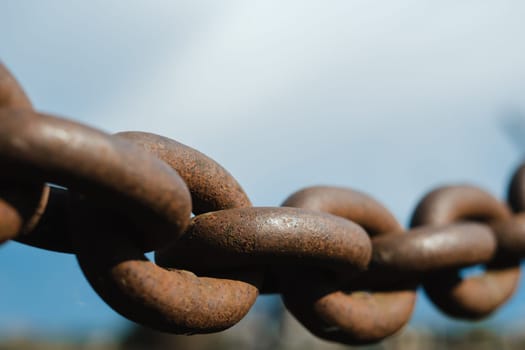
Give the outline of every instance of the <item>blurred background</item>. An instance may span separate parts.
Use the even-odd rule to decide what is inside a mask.
[[[324,184],[349,187],[369,193],[384,204],[406,225],[418,200],[434,186],[466,182],[477,185],[504,199],[509,177],[523,159],[525,123],[525,3],[520,1],[443,1],[432,3],[417,1],[254,1],[125,1],[6,1],[0,3],[0,58],[21,83],[38,110],[63,116],[109,131],[139,130],[162,134],[198,149],[225,166],[240,182],[256,206],[277,206],[291,193],[305,186]],[[312,337],[285,312],[277,296],[262,296],[246,319],[228,331],[212,336],[174,337],[136,327],[111,310],[89,287],[73,256],[43,251],[13,242],[0,246],[0,349],[45,349],[50,348],[121,349],[160,348],[333,349],[341,347]],[[372,348],[464,348],[468,347],[512,349],[525,347],[525,290],[521,284],[515,296],[489,319],[472,324],[443,317],[420,292],[412,322],[399,335]]]

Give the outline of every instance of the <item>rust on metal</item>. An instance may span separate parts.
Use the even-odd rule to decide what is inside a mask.
[[[322,339],[353,345],[361,345],[377,342],[385,338],[387,333],[393,333],[393,324],[397,324],[398,329],[406,323],[407,313],[411,315],[414,305],[414,287],[409,284],[405,285],[405,290],[401,284],[392,289],[377,289],[372,293],[360,291],[351,291],[352,302],[348,301],[349,295],[336,286],[329,287],[327,283],[322,289],[313,284],[308,294],[297,294],[295,299],[287,299],[286,305],[308,330]],[[381,320],[381,315],[391,318],[387,321]],[[310,308],[303,308],[309,303]],[[316,276],[319,280],[322,276]],[[318,318],[322,314],[324,318]]]
[[[486,270],[484,274],[463,279],[457,274],[445,271],[435,273],[424,282],[424,287],[425,291],[434,304],[450,316],[465,319],[480,319],[486,317],[492,313],[510,298],[516,289],[518,284],[520,271],[519,266],[519,260],[509,261],[510,262],[492,263],[486,265]]]
[[[334,215],[342,217],[357,223],[371,236],[382,235],[387,232],[391,233],[395,231],[403,232],[403,229],[393,215],[381,204],[366,194],[361,192],[346,188],[327,186],[313,186],[297,191],[286,199],[282,205],[284,207],[296,207],[325,212]]]
[[[397,284],[395,288],[391,285],[378,290],[362,291],[353,290],[347,292],[337,287],[337,281],[330,281],[319,271],[307,279],[290,277],[282,280],[290,282],[284,287],[283,298],[286,306],[309,330],[321,338],[351,344],[360,344],[376,342],[396,332],[408,322],[415,304],[415,285]],[[337,215],[360,225],[374,237],[389,236],[402,236],[403,229],[392,214],[378,202],[366,194],[346,188],[317,186],[304,189],[295,193],[286,200],[283,205],[317,210]]]
[[[104,213],[99,210],[75,210],[73,214],[78,225],[73,238],[77,253],[77,258],[84,274],[94,289],[113,309],[129,319],[147,326],[167,332],[183,334],[216,332],[232,326],[242,319],[253,304],[258,294],[257,281],[249,272],[244,282],[237,273],[235,280],[198,277],[189,271],[177,270],[168,271],[152,263],[143,255],[142,250],[129,239],[129,232],[134,227],[121,221],[116,221],[112,213]]]
[[[413,228],[403,235],[384,235],[373,240],[373,260],[379,269],[390,275],[400,273],[414,275],[420,275],[445,269],[460,268],[490,262],[495,256],[497,245],[493,232],[486,224],[462,222],[453,224]]]
[[[466,185],[453,185],[449,186],[444,186],[432,191],[422,198],[415,210],[411,220],[411,227],[427,225],[440,225],[460,221],[477,221],[486,222],[506,220],[510,218],[510,211],[503,203],[497,200],[490,194],[474,186]]]
[[[245,207],[251,206],[251,202],[242,188],[232,175],[216,162],[202,153],[190,147],[169,138],[145,132],[120,132],[116,136],[132,141],[159,158],[175,169],[188,186],[192,197],[192,210],[196,215],[207,212],[225,209]]]
[[[434,273],[426,277],[423,286],[431,300],[444,312],[453,317],[468,319],[479,319],[489,315],[510,298],[517,286],[519,278],[519,261],[514,259],[506,260],[500,260],[495,258],[486,264],[486,270],[484,275],[461,278],[457,269],[453,269]],[[421,200],[415,211],[412,221],[412,226],[425,225],[440,225],[449,224],[453,222],[475,220],[485,222],[495,222],[509,220],[511,216],[508,208],[488,193],[476,187],[463,185],[464,186],[447,186],[439,188],[431,192]]]
[[[156,253],[156,262],[163,267],[179,267],[201,272],[212,271],[223,271],[247,266],[274,265],[306,265],[323,266],[334,271],[353,271],[365,269],[371,256],[370,241],[361,227],[346,220],[328,214],[296,208],[270,208],[259,207],[222,210],[199,215],[193,218],[185,235],[168,249]]]
[[[48,186],[44,184],[40,184],[36,185],[32,182],[22,183],[16,179],[9,179],[5,178],[5,169],[0,176],[2,179],[0,186],[0,218],[0,244],[9,239],[13,239],[22,234],[27,234],[33,230],[37,225],[44,212],[49,192]],[[14,77],[10,73],[4,65],[0,61],[0,109],[17,109],[32,110],[33,108],[29,99]]]
[[[177,238],[188,224],[191,210],[191,199],[187,187],[178,174],[163,162],[153,157],[130,142],[74,122],[28,111],[0,109],[0,163],[9,175],[24,179],[38,180],[60,184],[83,195],[98,199],[100,206],[114,208],[128,217],[142,228],[140,236],[136,237],[145,251],[160,247]]]
[[[160,267],[147,260],[137,248],[122,233],[134,229],[124,223],[116,224],[111,214],[99,213],[95,219],[85,214],[85,218],[77,218],[78,222],[86,222],[87,226],[81,223],[80,234],[75,236],[75,242],[78,259],[83,271],[93,287],[106,302],[118,312],[132,320],[163,331],[175,333],[206,333],[219,331],[232,326],[241,320],[255,302],[263,277],[262,270],[241,268],[223,273],[220,278],[199,277],[177,265],[173,266],[168,270]],[[138,143],[148,151],[177,169],[180,161],[184,166],[193,161],[201,164],[181,173],[188,184],[193,201],[200,203],[200,210],[209,209],[220,209],[245,207],[250,205],[250,201],[233,177],[215,162],[202,154],[166,138],[158,139],[155,134],[127,133],[119,136]],[[212,168],[228,186],[224,186],[206,174]],[[203,189],[212,189],[217,198],[204,194]],[[165,146],[169,148],[170,153],[158,151]],[[76,210],[74,215],[92,211]],[[94,237],[86,231],[99,232]],[[204,252],[196,251],[201,260]],[[180,242],[175,242],[174,246],[178,246]],[[179,149],[184,151],[177,154]],[[91,254],[96,250],[97,255]]]
[[[13,76],[4,65],[0,62],[0,108],[8,107],[13,108],[17,108],[32,110],[32,105],[29,99],[21,87]]]

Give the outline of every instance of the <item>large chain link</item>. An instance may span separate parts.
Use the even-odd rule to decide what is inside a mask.
[[[0,243],[11,240],[54,251],[75,254],[86,278],[102,299],[116,311],[131,320],[162,331],[188,334],[220,331],[237,323],[246,315],[260,293],[280,293],[286,306],[305,327],[320,338],[351,344],[373,343],[395,333],[409,321],[416,301],[416,288],[421,285],[436,306],[451,317],[475,320],[490,315],[511,297],[518,285],[520,259],[525,256],[525,199],[525,165],[517,169],[509,187],[509,206],[481,189],[467,185],[441,187],[424,196],[415,210],[409,230],[404,230],[387,208],[366,194],[349,189],[333,187],[310,187],[292,194],[280,207],[252,208],[249,198],[234,178],[216,162],[194,149],[162,136],[139,132],[126,132],[113,135],[64,119],[35,112],[22,89],[5,67],[0,66]],[[486,265],[485,272],[478,276],[460,278],[459,269],[479,264]],[[143,252],[155,250],[155,263],[148,260]]]

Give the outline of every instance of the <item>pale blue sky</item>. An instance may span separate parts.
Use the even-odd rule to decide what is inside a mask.
[[[109,131],[140,130],[159,133],[193,146],[220,162],[238,179],[256,205],[279,205],[289,194],[302,187],[317,184],[341,185],[368,192],[384,203],[405,224],[421,195],[438,184],[465,182],[476,184],[503,198],[509,176],[524,155],[502,130],[502,118],[507,110],[525,110],[525,21],[525,3],[518,1],[448,1],[434,2],[408,1],[292,1],[288,2],[138,1],[7,1],[0,4],[0,59],[15,73],[39,110],[59,114]],[[97,332],[120,327],[122,319],[100,301],[84,280],[73,257],[41,251],[14,243],[0,247],[0,332],[34,329],[57,333],[69,330]],[[491,319],[517,326],[525,310],[525,292],[522,287],[518,296]],[[458,323],[444,318],[421,298],[414,319],[427,325],[444,324],[454,328]]]

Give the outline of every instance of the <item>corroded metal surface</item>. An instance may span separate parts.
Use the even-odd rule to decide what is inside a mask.
[[[11,179],[6,178],[3,170],[0,177],[3,177],[0,187],[0,244],[9,239],[13,239],[22,234],[27,234],[36,227],[45,209],[47,198],[49,193],[49,189],[45,184],[24,183]],[[4,65],[0,61],[0,109],[15,109],[32,110],[33,108],[29,99],[14,77],[10,73]]]
[[[233,176],[213,160],[202,153],[178,142],[155,134],[139,132],[123,132],[115,134],[118,138],[123,138],[134,143],[165,162],[177,172],[188,186],[190,190],[192,202],[192,212],[199,213],[216,210],[241,207],[246,207],[251,205],[249,198]],[[62,252],[73,253],[70,240],[70,233],[63,223],[68,214],[66,206],[67,202],[67,191],[53,189],[50,198],[51,202],[43,225],[39,225],[36,231],[17,239],[18,241],[38,247]]]
[[[327,281],[320,271],[313,274],[314,278],[307,279],[290,277],[282,280],[288,282],[284,287],[283,297],[286,306],[310,331],[323,338],[350,344],[358,344],[378,341],[396,332],[409,321],[415,302],[415,285],[398,284],[385,287],[381,290],[357,291],[344,291],[337,287],[337,281]],[[377,237],[384,236],[398,236],[403,232],[402,227],[387,209],[368,195],[350,189],[321,186],[304,189],[295,193],[284,202],[282,206],[291,206],[318,210],[337,215],[357,223]]]
[[[184,182],[168,165],[152,157],[132,143],[71,121],[27,111],[0,109],[0,163],[7,174],[22,179],[58,183],[86,196],[99,200],[99,205],[114,208],[132,220],[142,228],[140,235],[136,238],[145,251],[162,246],[178,237],[189,222],[191,203],[189,192]]]
[[[328,214],[296,208],[259,208],[232,209],[201,214],[194,218],[185,234],[178,242],[168,249],[156,252],[156,262],[163,267],[180,267],[200,272],[213,271],[222,271],[249,266],[272,265],[305,265],[322,266],[335,271],[352,271],[365,269],[368,264],[371,254],[371,244],[363,229],[349,221]]]
[[[484,274],[463,279],[456,273],[452,272],[438,272],[424,281],[424,287],[425,291],[434,304],[450,316],[466,319],[480,319],[486,317],[492,313],[510,298],[516,289],[518,284],[520,271],[519,266],[519,261],[511,261],[507,263],[486,265],[486,270]]]
[[[297,299],[289,299],[285,304],[309,331],[321,338],[342,343],[356,345],[375,343],[383,339],[394,331],[394,323],[398,328],[403,326],[406,322],[407,313],[411,315],[414,305],[414,286],[410,284],[399,284],[393,289],[384,288],[384,290],[376,289],[372,294],[367,292],[353,291],[344,292],[340,291],[341,287],[334,286],[328,288],[326,283],[323,290],[314,285],[310,289],[308,295],[316,297],[307,299],[306,295],[297,294]],[[311,309],[300,307],[305,305],[312,305]],[[352,301],[349,302],[348,292],[351,292]],[[381,319],[381,314],[390,319],[388,320]],[[319,319],[318,315],[324,315],[323,319]]]
[[[492,230],[486,225],[475,223],[458,223],[454,224],[415,228],[410,230],[404,235],[395,236],[385,235],[374,239],[373,260],[381,270],[388,274],[397,273],[419,275],[440,270],[466,267],[491,261],[496,253],[497,243]]]
[[[512,259],[508,262],[495,258],[487,264],[486,272],[482,275],[461,279],[457,268],[442,272],[438,272],[426,277],[423,286],[429,297],[439,308],[450,316],[468,319],[478,319],[487,316],[509,299],[517,286],[519,278],[519,261]],[[446,186],[433,191],[423,198],[417,207],[412,222],[412,226],[425,225],[439,225],[448,224],[456,221],[475,220],[486,222],[495,222],[509,220],[511,216],[508,208],[489,194],[473,186]],[[479,261],[476,263],[483,263],[486,261]]]
[[[184,265],[172,265],[169,270],[162,268],[147,260],[132,242],[127,239],[125,234],[134,229],[124,223],[114,224],[112,214],[100,212],[95,219],[88,216],[83,218],[77,217],[75,221],[83,222],[74,238],[78,261],[86,277],[96,291],[111,307],[124,316],[139,323],[167,332],[183,334],[216,332],[230,327],[240,321],[250,309],[259,293],[258,289],[262,282],[263,276],[262,271],[255,269],[246,270],[240,269],[222,274],[221,278],[200,277],[186,270]],[[246,207],[251,205],[249,199],[233,177],[215,162],[201,153],[169,139],[152,134],[128,132],[116,136],[132,141],[168,164],[176,170],[184,170],[181,166],[188,168],[181,172],[182,178],[188,184],[193,203],[198,203],[199,209],[192,211],[215,210]],[[75,215],[93,210],[76,210]],[[203,252],[197,251],[196,254],[202,257]],[[180,246],[179,242],[175,242],[174,247]],[[91,254],[97,249],[97,255]],[[94,235],[89,231],[98,233]]]
[[[84,217],[79,217],[86,211],[78,210],[74,213],[78,226],[74,236],[78,260],[83,272],[93,288],[113,309],[131,320],[162,331],[183,334],[215,332],[228,328],[240,321],[254,303],[258,293],[257,287],[259,275],[247,273],[243,280],[241,274],[236,274],[235,279],[219,279],[198,277],[189,271],[179,270],[168,271],[147,260],[140,248],[129,239],[129,232],[133,227],[124,223],[115,222],[113,214],[98,211],[96,219],[92,217],[93,209]]]
[[[425,225],[439,225],[468,220],[486,222],[506,220],[510,218],[510,210],[501,202],[497,200],[490,194],[476,187],[468,185],[452,185],[450,186],[442,186],[424,196],[418,204],[411,219],[411,227],[415,227]]]
[[[283,207],[296,207],[325,212],[345,218],[359,224],[372,237],[386,233],[403,232],[403,229],[395,218],[383,205],[366,194],[358,191],[346,188],[327,186],[315,186],[300,190],[289,196],[282,204]]]
[[[150,133],[138,132],[120,132],[116,136],[132,141],[159,158],[175,169],[188,186],[192,197],[192,210],[196,215],[207,212],[225,209],[245,207],[251,206],[250,200],[242,188],[231,174],[216,162],[202,153],[190,147],[168,138]]]

